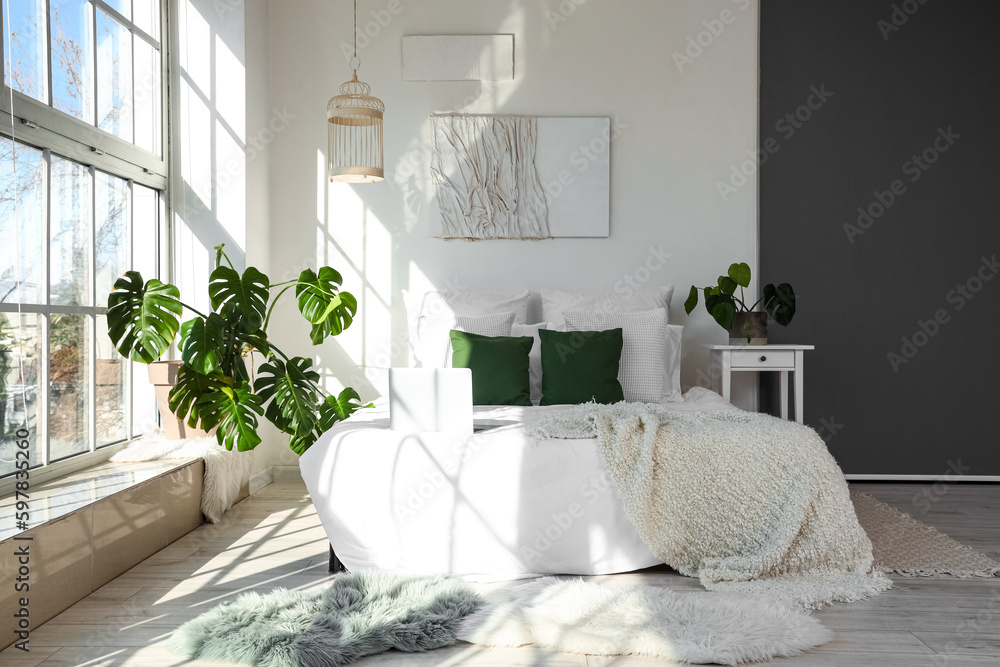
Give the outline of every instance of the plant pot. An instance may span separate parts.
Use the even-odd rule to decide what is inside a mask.
[[[742,312],[735,315],[729,334],[731,345],[767,345],[767,312]]]
[[[183,365],[183,361],[164,361],[154,362],[148,365],[148,371],[149,379],[154,388],[162,425],[163,435],[168,440],[190,439],[206,437],[211,434],[200,429],[191,427],[177,418],[175,414],[170,410],[168,399],[171,389],[176,385],[178,372]]]

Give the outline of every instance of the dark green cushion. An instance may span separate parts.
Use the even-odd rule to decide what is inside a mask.
[[[452,330],[450,334],[453,350],[452,365],[456,368],[470,368],[472,372],[473,405],[509,405],[530,406],[529,354],[533,343],[533,337],[492,337]]]
[[[582,331],[564,332],[541,329],[539,333],[541,344],[542,388],[543,396],[539,404],[544,405],[587,403],[591,401],[608,404],[624,400],[623,390],[618,378],[623,343],[622,328],[603,331]]]

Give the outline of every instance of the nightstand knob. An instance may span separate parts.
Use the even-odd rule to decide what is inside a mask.
[[[766,356],[762,355],[760,358],[760,362],[765,362],[766,360]]]

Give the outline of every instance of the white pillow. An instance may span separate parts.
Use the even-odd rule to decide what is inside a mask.
[[[529,356],[530,390],[530,399],[533,405],[538,405],[542,396],[541,344],[538,330],[543,329],[550,329],[549,322],[534,324],[513,324],[510,335],[516,337],[524,337],[531,336],[534,340]]]
[[[530,290],[519,294],[496,294],[465,292],[434,292],[418,293],[402,290],[407,316],[408,333],[414,365],[422,366],[421,351],[422,345],[420,339],[419,330],[421,318],[440,319],[453,323],[456,316],[479,316],[510,311],[514,312],[514,322],[523,323],[527,321],[528,304],[530,299]]]
[[[683,401],[680,378],[683,326],[675,325],[666,325],[666,340],[664,366],[664,401]]]
[[[630,313],[648,311],[662,307],[667,313],[667,322],[669,322],[669,309],[675,287],[671,284],[657,288],[620,291],[592,292],[585,293],[546,289],[541,290],[542,310],[542,320],[551,323],[553,329],[562,329],[564,322],[563,311],[572,310],[576,311],[591,310],[616,313]]]
[[[514,315],[513,311],[506,312],[479,316],[458,316],[450,318],[442,318],[422,317],[418,325],[419,339],[419,361],[422,368],[451,368],[453,350],[449,333],[452,329],[485,336],[510,336]]]
[[[638,313],[610,313],[591,310],[579,311],[567,310],[563,312],[567,331],[599,331],[622,328],[623,345],[618,378],[622,386],[625,400],[631,402],[660,403],[664,397],[664,382],[665,354],[667,333],[666,311],[663,307]]]

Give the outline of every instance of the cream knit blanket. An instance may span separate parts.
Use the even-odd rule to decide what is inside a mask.
[[[843,473],[815,431],[797,423],[745,411],[673,412],[658,404],[620,403],[612,406],[580,405],[539,421],[527,434],[537,437],[596,437],[606,465],[616,484],[627,512],[642,539],[658,557],[684,575],[698,577],[707,589],[769,595],[815,609],[835,601],[849,602],[866,598],[892,587],[887,577],[873,568],[872,543],[859,525]]]

